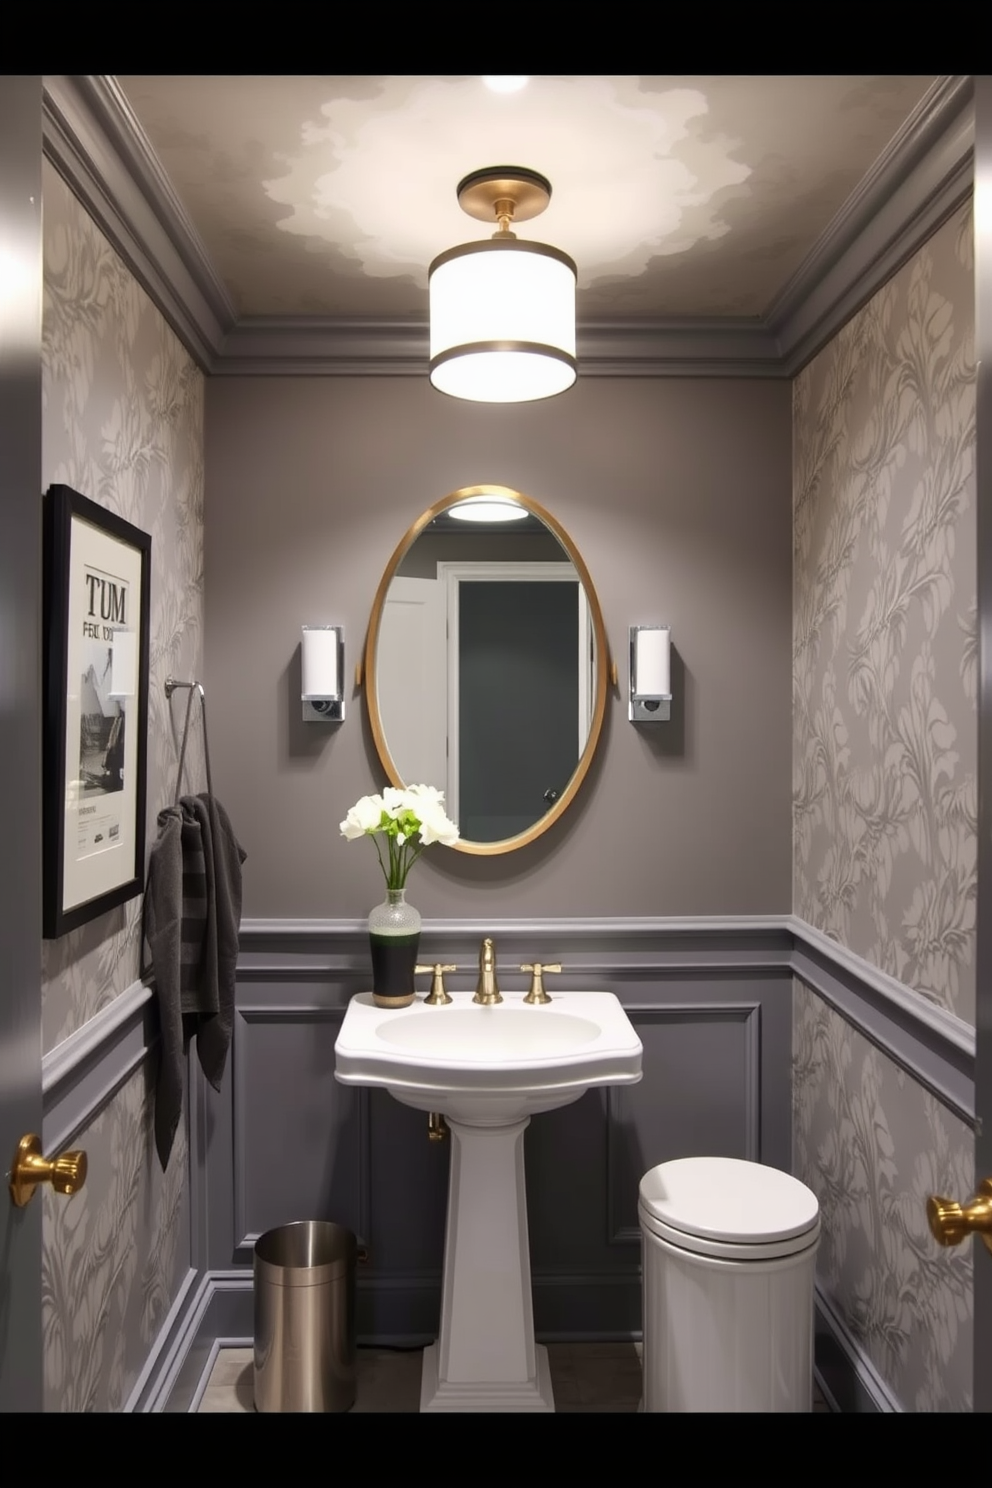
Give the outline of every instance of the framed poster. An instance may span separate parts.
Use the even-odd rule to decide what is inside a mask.
[[[52,485],[45,497],[44,606],[43,935],[53,939],[142,893],[144,872],[151,537],[66,485]]]

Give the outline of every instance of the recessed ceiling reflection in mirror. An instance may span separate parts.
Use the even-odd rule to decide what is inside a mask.
[[[375,741],[388,776],[396,784],[427,783],[445,791],[447,813],[459,824],[461,851],[495,853],[522,846],[547,828],[573,799],[595,750],[605,706],[606,647],[601,615],[585,565],[559,523],[528,497],[501,487],[471,487],[449,496],[426,512],[400,543],[381,583],[373,613],[366,658],[368,700]]]

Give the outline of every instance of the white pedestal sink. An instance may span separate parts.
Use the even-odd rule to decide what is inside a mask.
[[[555,1409],[546,1351],[534,1338],[524,1170],[524,1132],[532,1115],[574,1102],[592,1086],[633,1084],[641,1079],[642,1045],[617,998],[608,992],[556,993],[550,1005],[526,1006],[522,994],[504,993],[502,1004],[477,1006],[468,992],[454,994],[451,1006],[433,1007],[420,1002],[400,1011],[375,1007],[371,994],[360,994],[350,1002],[335,1046],[337,1079],[342,1083],[386,1088],[399,1102],[446,1116],[452,1143],[439,1341],[425,1351],[420,1410],[518,1411]]]

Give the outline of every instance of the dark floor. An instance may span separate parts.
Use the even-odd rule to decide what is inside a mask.
[[[580,1412],[636,1412],[641,1392],[640,1344],[630,1343],[549,1344],[549,1358],[557,1413]],[[357,1397],[353,1412],[418,1412],[420,1398],[421,1352],[360,1348]],[[251,1348],[223,1348],[219,1353],[197,1408],[199,1412],[249,1412],[253,1410],[253,1356]],[[829,1411],[821,1394],[814,1386],[814,1411]]]

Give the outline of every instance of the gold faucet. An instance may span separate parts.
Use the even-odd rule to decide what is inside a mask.
[[[491,937],[485,937],[481,944],[479,961],[480,971],[478,983],[473,1000],[474,1003],[489,1006],[497,1004],[503,1001],[496,979],[496,966],[494,942]]]

